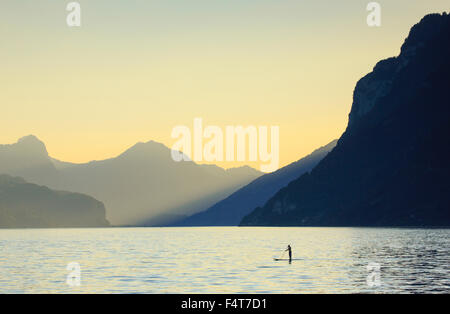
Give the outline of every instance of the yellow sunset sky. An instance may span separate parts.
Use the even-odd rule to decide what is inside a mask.
[[[201,117],[205,125],[225,126],[230,125],[276,125],[280,127],[280,167],[288,164],[339,137],[345,129],[352,101],[352,93],[357,80],[368,73],[379,60],[399,54],[400,47],[412,26],[428,13],[449,11],[449,0],[400,0],[378,1],[382,9],[382,27],[368,27],[366,23],[368,1],[352,0],[339,1],[261,0],[182,0],[138,1],[90,0],[80,1],[82,26],[70,29],[66,24],[66,5],[71,1],[51,0],[2,0],[0,4],[0,89],[1,123],[0,144],[13,143],[23,135],[34,134],[45,142],[51,157],[70,162],[84,162],[114,157],[137,142],[153,140],[170,146],[176,141],[170,137],[172,128],[178,125],[193,127],[193,118]],[[227,168],[243,164],[224,162],[218,165]]]

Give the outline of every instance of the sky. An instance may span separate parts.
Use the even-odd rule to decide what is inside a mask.
[[[55,0],[1,0],[0,5],[0,144],[14,143],[22,136],[33,134],[44,141],[51,156],[61,160],[78,163],[115,157],[137,142],[156,141],[171,147],[176,140],[171,138],[172,128],[183,125],[193,128],[194,117],[202,118],[204,125],[280,126],[280,167],[293,162],[340,136],[345,129],[352,102],[352,95],[356,82],[371,70],[379,60],[399,54],[400,47],[412,26],[428,13],[450,11],[449,0],[399,0],[379,1],[382,11],[380,27],[369,27],[366,22],[368,1],[354,0],[337,1],[309,0],[81,0],[81,27],[68,27],[66,23],[66,5],[71,1]],[[252,163],[246,162],[223,162],[218,164],[226,168]]]

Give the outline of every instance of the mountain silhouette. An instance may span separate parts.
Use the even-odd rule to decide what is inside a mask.
[[[105,209],[103,204],[89,196],[81,194],[52,190],[46,187],[28,183],[21,178],[4,175],[0,175],[0,228],[46,228],[69,227],[105,227],[109,226],[109,222],[105,218]]]
[[[23,177],[30,181],[38,181],[43,177],[55,176],[57,172],[52,162],[48,157],[48,153],[44,143],[36,137],[31,135],[18,139],[17,143],[9,145],[0,145],[0,174],[5,173],[11,174],[15,176]]]
[[[178,226],[237,226],[245,215],[250,213],[254,207],[261,206],[266,202],[280,189],[303,174],[311,170],[336,146],[337,139],[327,145],[316,150],[309,155],[299,160],[272,173],[266,174],[256,179],[247,185],[205,211],[193,215],[175,224]]]
[[[81,164],[75,164],[57,160],[49,157],[44,144],[34,136],[29,136],[19,140],[16,144],[0,145],[0,173],[23,177],[27,181],[54,189],[70,191],[90,195],[103,202],[106,207],[108,220],[115,225],[156,225],[172,222],[167,217],[178,217],[182,215],[188,215],[204,210],[261,175],[259,171],[249,167],[243,167],[226,170],[213,165],[199,165],[191,161],[185,162],[173,162],[170,149],[162,144],[152,141],[145,143],[138,143],[115,158]]]
[[[450,150],[448,137],[450,133],[450,97],[448,92],[450,85],[450,16],[444,13],[427,15],[413,27],[403,45],[399,56],[379,62],[370,74],[361,79],[356,85],[348,126],[335,148],[309,173],[305,174],[282,189],[263,206],[256,209],[242,220],[241,225],[248,226],[262,225],[275,226],[450,226]]]

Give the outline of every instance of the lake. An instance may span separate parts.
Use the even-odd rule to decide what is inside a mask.
[[[0,293],[450,293],[450,229],[346,228],[265,228],[207,227],[203,228],[116,228],[94,229],[0,229]],[[68,285],[66,279],[71,270],[66,270],[69,263],[77,263],[80,267],[80,286]],[[274,258],[286,257],[283,251],[289,243],[292,247],[294,261],[274,261]]]

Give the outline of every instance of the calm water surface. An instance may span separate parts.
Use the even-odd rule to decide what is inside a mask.
[[[450,229],[327,228],[231,228],[121,228],[99,229],[28,229],[0,230],[0,293],[390,293],[450,293]],[[81,265],[81,287],[71,287],[66,284],[67,266],[72,261]],[[379,286],[368,286],[367,278],[370,273],[367,269],[368,263],[377,263],[381,265]],[[274,261],[273,257],[280,257],[286,245],[291,244],[296,262]]]

